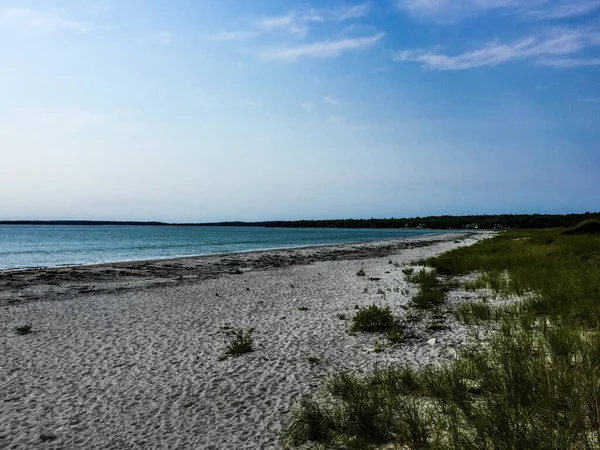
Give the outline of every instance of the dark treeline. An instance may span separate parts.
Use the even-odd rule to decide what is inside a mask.
[[[588,212],[584,214],[553,215],[547,214],[534,214],[530,215],[522,214],[448,216],[436,216],[409,218],[372,219],[347,219],[245,222],[185,223],[146,222],[134,221],[71,221],[67,220],[49,221],[0,221],[0,225],[123,225],[146,226],[247,226],[279,228],[416,228],[439,229],[453,229],[476,228],[482,229],[507,228],[529,229],[540,228],[572,227],[587,219],[600,219],[600,212],[592,213]]]
[[[515,215],[511,214],[497,215],[442,216],[435,216],[411,218],[369,219],[316,220],[288,221],[274,221],[266,223],[266,227],[331,228],[405,228],[450,229],[477,228],[483,229],[506,228],[532,229],[539,228],[572,227],[584,220],[593,218],[600,219],[600,213],[586,213],[584,214],[552,215],[541,214],[525,215]]]

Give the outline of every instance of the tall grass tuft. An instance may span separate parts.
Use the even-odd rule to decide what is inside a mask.
[[[375,332],[388,330],[392,328],[396,325],[396,320],[392,314],[389,307],[382,308],[374,304],[358,310],[352,318],[353,323],[352,327],[352,331]]]

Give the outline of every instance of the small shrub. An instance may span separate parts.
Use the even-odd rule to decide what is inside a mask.
[[[347,315],[344,313],[339,313],[335,316],[340,320],[345,320],[347,319]]]
[[[366,276],[366,274],[365,270],[362,268],[356,272],[356,275],[360,277]]]
[[[299,309],[297,310],[302,311],[306,311],[310,309],[306,306],[301,306],[297,308]]]
[[[433,289],[425,291],[421,291],[414,296],[412,300],[413,304],[418,308],[425,309],[441,305],[444,303],[445,298],[444,293],[437,289]]]
[[[414,273],[415,269],[412,267],[407,267],[402,269],[402,273],[407,277],[411,277]]]
[[[377,341],[375,341],[372,348],[372,352],[376,353],[380,353],[381,352],[384,350],[384,346],[381,342]]]
[[[32,325],[30,324],[23,324],[25,325],[18,326],[14,328],[15,332],[20,335],[24,335],[29,334],[32,332]]]
[[[391,312],[389,307],[381,308],[374,304],[359,310],[354,316],[352,330],[355,331],[374,332],[381,331],[385,331],[395,326],[396,322]]]
[[[306,360],[310,363],[314,365],[319,364],[320,364],[321,361],[320,358],[310,355],[306,357]]]
[[[434,331],[438,331],[446,329],[447,327],[441,323],[437,321],[430,321],[428,325],[428,330]]]
[[[251,328],[247,330],[241,329],[235,329],[228,332],[228,336],[229,335],[233,337],[232,341],[227,344],[226,351],[223,356],[222,359],[239,356],[254,351],[253,344],[252,334],[255,329]]]
[[[403,343],[404,339],[404,334],[403,330],[400,326],[396,325],[386,331],[386,338],[391,342],[395,344]]]
[[[382,289],[378,289],[377,293],[378,295],[382,295],[385,299],[386,296],[386,294]]]

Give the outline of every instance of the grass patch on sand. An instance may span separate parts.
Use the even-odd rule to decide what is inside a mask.
[[[227,344],[225,353],[221,357],[221,359],[226,359],[230,357],[236,357],[254,351],[252,334],[255,330],[251,328],[247,330],[241,329],[236,329],[228,330],[227,334],[233,339]]]
[[[445,300],[445,293],[451,288],[440,280],[436,270],[429,270],[424,268],[416,272],[410,272],[405,274],[405,278],[407,282],[415,283],[419,285],[419,291],[412,299],[412,304],[419,309],[427,309],[442,305]]]
[[[352,331],[375,332],[379,332],[386,331],[392,328],[396,325],[396,319],[392,314],[389,307],[382,308],[374,304],[367,307],[359,309],[352,318],[353,323],[352,327]]]
[[[435,269],[438,275],[449,276],[479,273],[486,287],[504,297],[526,295],[515,305],[493,307],[482,301],[462,305],[455,313],[465,323],[490,323],[490,333],[476,334],[472,343],[462,348],[456,358],[440,366],[381,370],[365,375],[341,373],[331,376],[317,396],[304,400],[294,412],[284,435],[284,442],[293,446],[306,444],[310,447],[360,449],[378,448],[479,449],[600,449],[600,236],[592,234],[564,234],[562,229],[528,231],[509,231],[469,247],[464,247],[421,262]]]
[[[24,325],[16,326],[14,329],[15,333],[19,334],[20,335],[26,335],[31,333],[32,331],[32,324],[22,324]]]

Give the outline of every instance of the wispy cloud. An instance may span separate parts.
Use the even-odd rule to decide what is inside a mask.
[[[445,22],[451,21],[497,10],[503,10],[508,13],[522,14],[531,18],[544,19],[558,19],[578,16],[590,13],[600,7],[600,0],[567,0],[557,1],[535,0],[399,0],[397,4],[398,8],[418,17]]]
[[[565,58],[561,59],[546,59],[538,61],[538,64],[548,66],[560,68],[588,67],[595,66],[600,66],[600,58]]]
[[[312,10],[305,13],[300,13],[293,11],[281,16],[268,16],[261,19],[255,24],[260,30],[267,31],[282,30],[290,34],[302,37],[306,35],[308,28],[308,24],[312,22],[319,22],[323,21],[323,17],[314,11]]]
[[[357,18],[366,15],[372,6],[372,2],[366,2],[364,3],[347,7],[342,9],[339,14],[338,20],[341,21]]]
[[[253,38],[267,33],[282,32],[298,38],[305,38],[313,24],[331,22],[340,22],[358,18],[364,16],[372,7],[372,2],[368,1],[363,3],[352,5],[348,5],[341,8],[317,9],[295,9],[283,14],[263,16],[252,20],[245,29],[228,31],[229,30],[207,35],[205,39],[216,41],[241,41]]]
[[[337,106],[339,105],[339,101],[336,99],[329,96],[325,96],[323,99],[323,102],[332,105]]]
[[[553,57],[568,55],[578,52],[589,46],[600,46],[600,30],[587,30],[555,30],[541,37],[532,36],[507,44],[502,44],[495,41],[490,43],[483,48],[451,56],[434,51],[418,50],[408,50],[400,52],[394,59],[401,62],[419,62],[425,69],[434,70],[462,70],[488,66],[493,66],[514,61],[528,59],[535,59],[546,65],[552,65],[566,67],[573,67],[577,65],[595,65],[588,60],[588,64],[583,64],[583,60],[554,59]],[[581,60],[581,64],[576,63]]]
[[[295,62],[303,58],[333,58],[338,57],[343,53],[354,50],[359,50],[369,48],[373,46],[381,40],[385,35],[385,33],[379,33],[371,36],[352,38],[346,38],[335,40],[318,41],[306,44],[296,46],[276,48],[264,51],[261,55],[262,60],[272,61]]]
[[[590,13],[599,8],[600,8],[600,0],[573,0],[538,9],[531,12],[534,17],[549,19],[561,19],[585,15]]]
[[[174,34],[172,32],[166,31],[161,31],[157,33],[157,38],[160,43],[164,44],[168,44],[172,42],[174,38]]]
[[[5,9],[0,9],[0,26],[5,26],[25,30],[32,30],[48,32],[64,31],[81,32],[89,31],[90,27],[83,23],[63,18],[54,14],[38,12],[28,8],[9,8]]]
[[[242,41],[257,37],[261,33],[258,31],[223,31],[218,33],[207,35],[205,38],[209,40],[218,41]]]

